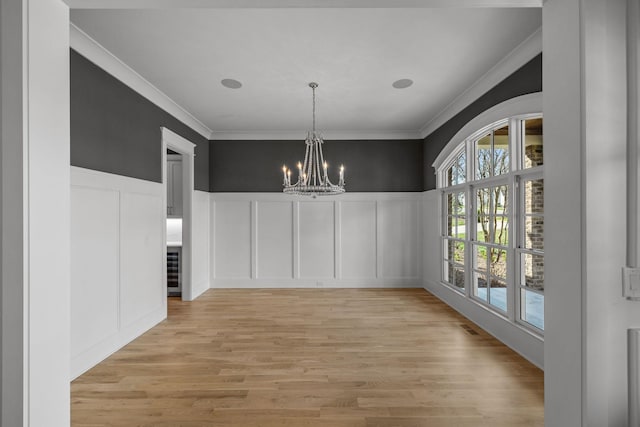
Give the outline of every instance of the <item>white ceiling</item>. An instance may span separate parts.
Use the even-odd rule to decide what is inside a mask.
[[[487,9],[483,8],[349,9],[280,9],[198,9],[120,10],[76,9],[71,11],[72,22],[211,129],[219,136],[227,138],[234,134],[268,139],[270,135],[290,134],[298,139],[311,123],[311,91],[306,84],[311,81],[318,82],[318,127],[327,134],[376,135],[418,135],[420,129],[541,26],[541,8]],[[223,87],[219,82],[227,77],[243,82],[243,88],[235,90]],[[414,79],[414,85],[406,89],[393,89],[392,82],[404,78]]]

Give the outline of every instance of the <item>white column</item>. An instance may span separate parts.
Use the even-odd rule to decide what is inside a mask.
[[[545,158],[546,262],[545,359],[545,421],[548,426],[575,426],[588,425],[627,426],[628,417],[627,366],[627,328],[640,326],[640,303],[625,300],[622,294],[621,270],[625,263],[627,230],[626,217],[627,98],[626,59],[626,0],[548,0],[543,7]]]
[[[638,267],[640,263],[638,256],[639,233],[640,211],[638,203],[640,186],[639,154],[640,150],[640,86],[639,82],[640,76],[640,5],[638,0],[627,0],[627,8],[626,12],[627,20],[627,82],[628,86],[627,95],[627,234],[627,266]],[[637,327],[628,329],[628,380],[628,425],[640,425],[640,331]]]
[[[2,425],[55,426],[69,426],[69,313],[70,265],[69,199],[70,189],[69,172],[69,80],[68,7],[60,0],[0,0],[2,39],[1,49],[2,109],[2,293]]]
[[[582,426],[582,371],[583,367],[582,340],[582,180],[581,101],[582,97],[581,86],[582,71],[580,65],[580,0],[548,0],[543,7],[543,101],[545,152],[545,335],[544,357],[545,377],[545,425],[550,427],[561,426],[565,427]]]
[[[24,157],[23,100],[23,71],[24,67],[23,48],[23,3],[18,1],[0,0],[0,40],[1,118],[0,127],[2,135],[0,154],[1,162],[1,210],[0,219],[2,224],[1,269],[2,278],[1,283],[1,349],[2,387],[1,392],[0,425],[12,425],[19,426],[23,424],[24,364],[24,315],[23,306],[24,284],[24,242],[25,228],[23,203],[24,199],[23,161]]]

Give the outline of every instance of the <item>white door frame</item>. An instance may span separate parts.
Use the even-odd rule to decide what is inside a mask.
[[[182,202],[183,206],[182,229],[182,301],[189,301],[193,300],[192,283],[193,259],[192,253],[193,245],[192,233],[193,215],[194,169],[194,150],[196,145],[163,126],[161,130],[162,134],[162,181],[164,188],[163,195],[164,215],[163,230],[164,242],[166,242],[167,194],[167,148],[177,152],[182,155],[182,177],[183,195]],[[163,282],[166,289],[166,243],[165,246],[163,264]]]

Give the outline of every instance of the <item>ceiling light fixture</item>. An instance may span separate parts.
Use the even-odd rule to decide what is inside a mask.
[[[409,87],[413,84],[413,81],[410,79],[401,79],[392,83],[392,86],[397,89],[403,89]]]
[[[221,79],[221,84],[225,87],[232,89],[238,89],[242,87],[242,83],[240,81],[233,79],[223,79],[222,81]]]
[[[328,163],[323,159],[322,145],[324,142],[320,133],[316,129],[316,101],[315,90],[319,85],[312,81],[309,85],[313,93],[313,114],[312,131],[307,133],[304,163],[298,162],[298,180],[293,185],[291,182],[291,170],[286,165],[282,167],[283,173],[283,193],[302,195],[310,195],[314,197],[317,195],[333,195],[345,193],[344,166],[341,165],[339,171],[339,181],[337,185],[332,184],[328,177]]]

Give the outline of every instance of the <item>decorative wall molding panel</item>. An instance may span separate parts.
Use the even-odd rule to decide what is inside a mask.
[[[166,317],[166,288],[163,283],[162,261],[165,255],[162,184],[75,167],[71,167],[71,378],[75,378],[162,320]]]
[[[421,193],[349,193],[333,197],[304,198],[276,193],[211,193],[211,287],[399,287],[422,287],[420,263],[422,259],[421,218]]]

